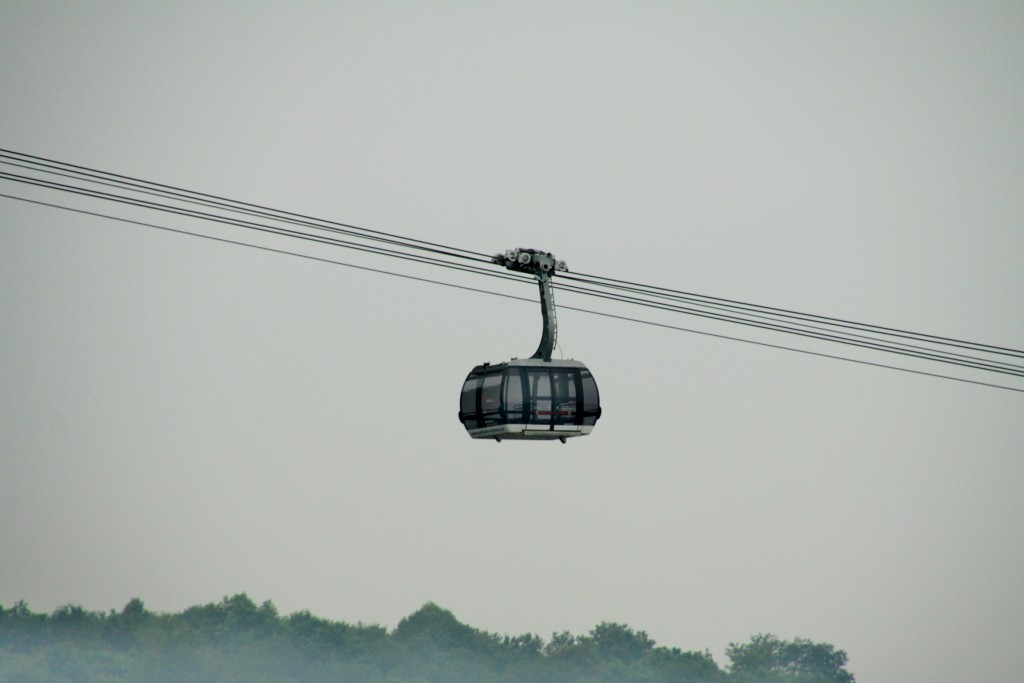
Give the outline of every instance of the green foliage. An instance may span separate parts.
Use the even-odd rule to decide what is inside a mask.
[[[628,626],[613,623],[603,622],[590,631],[589,639],[593,642],[595,651],[603,658],[615,659],[625,662],[637,662],[652,650],[655,644],[644,631],[635,632]]]
[[[49,615],[33,613],[23,601],[0,611],[0,681],[14,683],[192,683],[309,683],[334,680],[349,683],[788,683],[853,683],[853,677],[845,669],[846,653],[800,638],[788,643],[770,635],[755,635],[748,644],[729,646],[730,669],[724,672],[708,653],[660,647],[645,633],[620,624],[603,621],[582,637],[567,632],[555,633],[547,642],[535,634],[497,636],[459,622],[452,613],[430,602],[402,620],[391,633],[379,626],[330,621],[303,611],[282,617],[271,601],[258,605],[243,593],[213,603],[191,607],[176,615],[149,612],[142,601],[135,597],[120,611],[92,612],[76,605],[62,606]]]
[[[757,634],[746,644],[731,643],[725,651],[731,662],[730,669],[734,680],[745,683],[853,683],[854,677],[844,669],[848,658],[845,652],[825,643],[814,643],[807,639],[797,638],[792,641],[783,641],[771,634]]]
[[[491,654],[497,650],[497,643],[494,638],[458,621],[450,611],[441,608],[433,603],[427,603],[413,614],[401,620],[391,636],[395,641],[412,647],[434,649],[442,651],[460,651],[484,654]]]
[[[708,683],[726,680],[726,676],[720,669],[709,652],[685,652],[675,648],[667,648],[659,647],[650,651],[644,661],[652,681]]]

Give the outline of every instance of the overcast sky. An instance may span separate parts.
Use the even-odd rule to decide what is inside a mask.
[[[591,436],[564,444],[473,442],[456,419],[459,387],[472,365],[530,354],[540,337],[539,306],[197,239],[0,198],[0,605],[24,599],[37,611],[72,603],[106,611],[139,596],[153,610],[174,611],[243,591],[280,609],[390,626],[431,599],[475,627],[506,633],[585,632],[604,619],[645,630],[661,644],[714,653],[761,631],[828,642],[847,651],[858,681],[1019,682],[1020,634],[1024,632],[1024,395],[564,311],[559,316],[560,351],[587,363],[599,382],[605,414]],[[0,147],[488,253],[518,246],[549,249],[576,271],[1024,349],[1024,7],[1019,2],[529,3],[56,2],[0,0]],[[487,288],[492,283],[325,247],[289,245],[310,254]],[[72,200],[0,180],[0,192],[60,203]],[[153,222],[234,237],[232,230],[158,215]],[[741,328],[679,318],[673,324],[753,338]],[[622,311],[560,292],[557,303]],[[82,201],[74,205],[128,216],[128,211]]]

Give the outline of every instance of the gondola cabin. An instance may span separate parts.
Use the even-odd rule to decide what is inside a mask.
[[[478,365],[467,376],[461,392],[459,418],[472,438],[488,439],[561,440],[590,433],[601,413],[598,389],[593,376],[582,362],[570,360],[515,359],[504,363]]]
[[[554,272],[567,272],[566,263],[555,259],[552,254],[532,249],[512,249],[493,257],[493,262],[515,272],[532,275],[538,281],[543,325],[541,340],[536,352],[529,359],[516,359],[492,365],[488,363],[474,367],[464,382],[460,397],[459,419],[471,437],[477,439],[559,440],[565,443],[567,438],[590,434],[601,413],[597,384],[587,367],[577,360],[552,360],[557,334],[556,312],[551,277]]]

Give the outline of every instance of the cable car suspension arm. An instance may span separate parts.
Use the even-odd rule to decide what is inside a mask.
[[[543,325],[541,341],[536,351],[531,357],[549,362],[556,344],[557,332],[557,324],[553,288],[551,279],[554,272],[568,272],[565,261],[556,260],[552,254],[538,250],[521,248],[509,250],[492,258],[495,263],[514,271],[532,274],[538,280]]]

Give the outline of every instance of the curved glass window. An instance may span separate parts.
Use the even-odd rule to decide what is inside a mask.
[[[552,371],[552,383],[553,419],[557,424],[573,423],[577,411],[576,378],[577,371],[573,370]]]
[[[482,381],[481,376],[472,376],[467,379],[462,388],[460,399],[460,417],[467,429],[473,429],[482,426],[478,420],[477,409],[477,393]]]
[[[600,415],[600,407],[599,394],[596,382],[589,370],[583,369],[581,372],[581,380],[583,396],[583,409],[584,413],[583,424],[593,426]]]
[[[577,384],[578,370],[571,368],[530,368],[526,371],[528,398],[524,403],[524,409],[527,413],[529,422],[544,424],[575,424],[579,410]]]
[[[460,400],[460,409],[463,414],[476,413],[476,393],[481,383],[481,378],[478,376],[468,378],[462,388]]]
[[[485,425],[499,424],[501,420],[500,410],[501,406],[501,387],[504,374],[499,372],[490,374],[484,376],[482,385],[481,398],[481,415]]]
[[[528,407],[526,397],[524,396],[525,376],[520,368],[508,368],[504,387],[503,406],[507,423],[523,423],[527,422]]]
[[[528,381],[530,401],[531,422],[549,422],[552,408],[551,393],[551,385],[549,373],[546,369],[529,369],[528,374]]]

